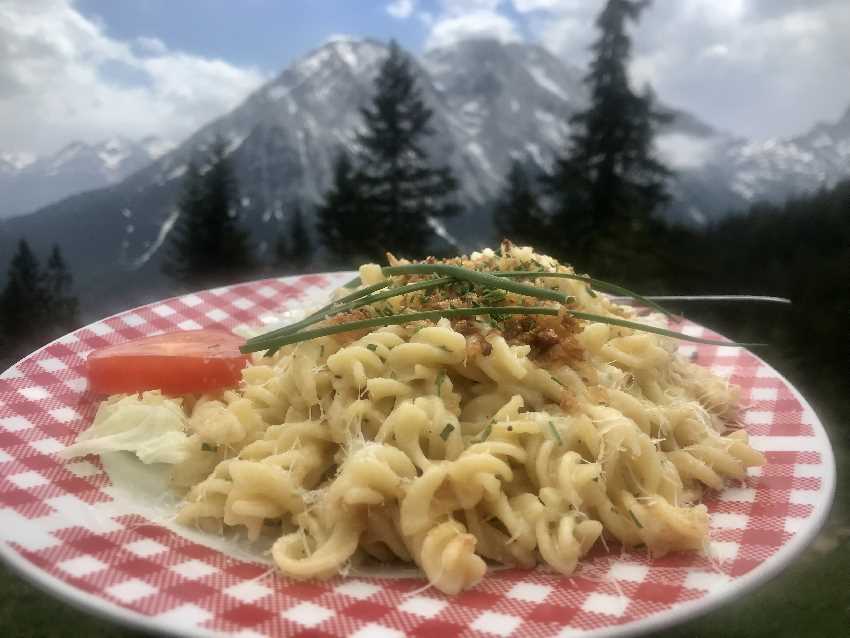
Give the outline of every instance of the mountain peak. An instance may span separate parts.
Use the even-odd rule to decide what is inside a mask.
[[[21,170],[33,163],[37,159],[35,155],[29,153],[7,152],[0,152],[0,172],[16,172]]]
[[[334,58],[353,69],[374,63],[376,58],[385,56],[388,49],[387,45],[379,41],[368,38],[359,39],[347,37],[345,38],[333,38],[295,61],[291,68],[302,74],[309,74],[317,72],[320,68]]]
[[[29,236],[43,245],[61,235],[67,244],[67,259],[95,302],[106,298],[108,289],[127,291],[127,268],[139,268],[137,283],[152,295],[166,292],[160,267],[163,246],[172,227],[183,175],[190,160],[202,153],[216,135],[226,138],[240,193],[237,214],[257,240],[258,252],[269,249],[263,238],[274,237],[296,202],[309,214],[332,180],[334,160],[340,148],[354,149],[362,121],[360,109],[374,97],[373,81],[387,53],[387,44],[369,39],[337,38],[305,54],[232,110],[204,126],[171,151],[150,162],[159,140],[111,140],[98,145],[72,144],[61,151],[74,158],[48,178],[49,157],[19,170],[17,190],[8,188],[0,155],[4,214],[32,211],[34,194],[44,204],[91,187],[102,189],[67,198],[38,212],[6,222],[0,248],[8,250],[13,237]],[[470,247],[496,240],[488,205],[502,186],[512,158],[526,162],[532,171],[547,170],[568,139],[570,117],[589,103],[581,72],[539,46],[481,38],[429,51],[423,58],[412,57],[412,69],[434,118],[427,150],[435,163],[449,166],[457,177],[468,213],[447,221],[441,233],[463,238]],[[847,175],[850,164],[850,132],[845,133],[850,114],[818,131],[818,136],[754,145],[711,128],[684,113],[676,112],[676,124],[665,130],[667,151],[680,159],[671,187],[675,202],[664,215],[675,223],[707,223],[733,210],[741,210],[752,201],[802,192]],[[122,151],[139,148],[148,151],[116,162]],[[133,171],[133,157],[143,158],[148,167]]]
[[[117,183],[132,173],[148,164],[171,148],[170,144],[152,136],[136,142],[120,135],[93,143],[76,140],[68,143],[54,153],[38,157],[29,155],[4,153],[0,155],[0,174],[2,178],[3,206],[0,217],[10,217],[28,212],[72,194]]]

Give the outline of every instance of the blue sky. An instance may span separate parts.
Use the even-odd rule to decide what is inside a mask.
[[[44,154],[75,140],[96,142],[118,134],[138,138],[152,134],[174,143],[240,103],[251,92],[297,58],[337,34],[396,40],[416,54],[472,36],[540,44],[569,64],[584,68],[588,61],[588,46],[596,34],[592,23],[605,0],[0,0],[0,153]],[[650,84],[663,102],[689,111],[716,127],[757,140],[800,133],[818,121],[837,119],[850,103],[850,2],[846,0],[655,0],[632,31],[635,51],[629,72],[635,85]]]
[[[140,0],[132,2],[117,2],[113,0],[81,0],[75,4],[83,15],[102,19],[107,35],[123,40],[154,36],[170,48],[184,50],[206,57],[219,57],[237,65],[258,66],[272,73],[279,71],[293,60],[333,35],[341,33],[366,37],[395,37],[406,46],[415,50],[421,49],[426,32],[420,21],[395,19],[387,11],[384,3],[358,0],[206,0],[199,2],[156,0]],[[419,3],[427,6],[435,3]]]

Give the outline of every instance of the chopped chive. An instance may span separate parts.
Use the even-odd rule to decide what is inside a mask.
[[[344,284],[343,287],[347,289],[353,289],[362,284],[361,278],[358,276]]]
[[[248,340],[250,342],[268,337],[292,334],[303,328],[316,323],[331,315],[343,313],[360,307],[419,290],[438,287],[451,282],[451,278],[444,277],[393,288],[383,293],[373,294],[392,284],[389,280],[359,290],[329,304],[307,317],[295,323]],[[383,310],[377,310],[379,315],[383,313],[387,316],[393,315],[392,309],[387,307]]]
[[[444,369],[440,369],[437,375],[435,383],[436,387],[436,392],[439,396],[441,392],[441,387],[445,379],[446,373]]]
[[[324,344],[320,346],[319,358],[320,357],[321,359],[324,355],[325,350],[325,346]]]
[[[492,431],[492,423],[489,423],[484,429],[481,433],[478,440],[481,442],[486,441],[489,437]]]
[[[358,290],[337,300],[331,302],[312,314],[299,321],[259,336],[264,337],[268,335],[280,335],[289,334],[317,322],[331,314],[335,314],[338,311],[334,309],[340,304],[344,304],[343,305],[382,289],[391,284],[390,279]],[[348,282],[347,287],[355,280]],[[266,356],[271,356],[272,352]],[[355,281],[359,282],[359,278]]]
[[[215,452],[217,449],[217,447],[205,442],[203,442],[201,446],[201,450],[204,451],[211,452]]]
[[[614,293],[633,298],[667,316],[672,318],[673,314],[655,302],[638,293],[613,283],[587,276],[561,272],[535,272],[534,275],[541,278],[564,278],[584,282],[600,291]],[[516,278],[521,277],[528,277],[531,273],[523,271],[507,271],[505,272],[494,272],[493,274],[498,277]]]
[[[490,311],[489,315],[493,322],[497,324],[504,321],[508,317],[503,313],[498,312],[494,311]]]
[[[427,320],[444,317],[465,316],[489,316],[491,321],[498,322],[513,314],[541,314],[557,316],[558,309],[550,307],[513,306],[499,307],[455,308],[451,304],[449,310],[421,312],[395,315],[389,306],[374,310],[378,316],[372,319],[328,326],[320,329],[298,332],[302,328],[317,322],[328,316],[418,290],[430,291],[436,287],[456,281],[462,282],[457,288],[464,291],[473,289],[475,285],[483,286],[493,301],[503,296],[505,290],[526,296],[557,301],[564,305],[574,299],[559,292],[516,282],[509,280],[518,277],[532,278],[536,277],[567,278],[585,282],[602,290],[625,294],[669,315],[664,309],[645,297],[612,283],[581,275],[560,272],[532,271],[519,271],[487,273],[446,264],[411,264],[384,268],[386,275],[435,274],[445,276],[394,288],[381,294],[371,294],[390,285],[390,280],[360,289],[326,306],[316,313],[297,323],[248,340],[241,350],[245,352],[267,351],[266,356],[274,354],[281,346],[326,335],[376,326],[401,324],[421,319]],[[711,345],[752,346],[764,344],[741,344],[698,338],[668,330],[626,320],[566,309],[574,317]],[[346,285],[358,285],[359,278]]]
[[[374,352],[377,350],[377,345],[372,343],[366,345],[366,348],[371,351]]]
[[[577,318],[630,328],[636,330],[703,344],[736,347],[744,347],[765,346],[765,343],[745,343],[729,342],[718,340],[701,338],[658,327],[622,319],[577,311],[567,310],[568,313]]]
[[[643,530],[643,526],[632,511],[633,510],[629,509],[627,511],[637,527]]]
[[[566,385],[552,374],[550,374],[551,379],[561,386],[564,387],[566,387]]]
[[[446,441],[451,433],[455,429],[452,424],[447,424],[441,432],[439,437],[444,441]]]
[[[558,308],[535,306],[501,306],[499,307],[485,307],[444,309],[402,314],[389,317],[381,317],[325,326],[315,329],[280,336],[271,333],[248,340],[240,349],[243,353],[267,350],[274,351],[285,345],[330,335],[387,325],[401,325],[415,321],[467,316],[502,315],[541,315],[558,316],[559,312]],[[576,318],[615,325],[703,344],[738,347],[765,345],[760,343],[739,343],[701,338],[657,327],[608,316],[571,310],[565,310]]]
[[[542,289],[531,285],[510,281],[503,281],[501,275],[486,273],[472,270],[458,266],[443,264],[411,264],[407,265],[382,268],[385,275],[426,274],[440,274],[444,276],[467,281],[489,288],[503,289],[518,294],[537,298],[558,301],[562,303],[566,302],[567,296],[559,292]]]
[[[480,296],[483,301],[489,305],[491,305],[502,302],[506,299],[506,295],[504,291],[499,289],[494,289],[490,288],[485,290]]]
[[[554,437],[557,441],[559,445],[562,445],[563,443],[562,439],[554,424],[554,422],[550,420],[549,422],[549,427]]]

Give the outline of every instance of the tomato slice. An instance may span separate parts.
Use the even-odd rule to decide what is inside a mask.
[[[249,358],[238,350],[245,340],[228,332],[210,329],[183,331],[141,338],[103,348],[90,354],[87,360],[87,369],[90,388],[96,393],[111,394],[132,393],[157,389],[170,395],[205,392],[237,386],[241,373]]]

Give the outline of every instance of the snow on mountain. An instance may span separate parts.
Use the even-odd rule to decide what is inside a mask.
[[[57,184],[63,184],[65,194],[99,186],[104,188],[65,199],[34,214],[0,223],[0,254],[22,235],[45,244],[63,236],[63,250],[90,300],[110,293],[117,307],[123,298],[137,304],[142,288],[153,298],[169,290],[160,271],[163,247],[177,218],[175,206],[188,162],[201,158],[217,135],[225,137],[240,187],[239,216],[255,238],[258,252],[275,235],[295,204],[304,204],[307,213],[330,184],[334,159],[340,149],[353,150],[362,107],[372,98],[373,80],[388,51],[385,44],[372,40],[334,39],[300,58],[230,112],[209,123],[172,150],[155,140],[128,141],[118,138],[94,145],[72,144],[55,155],[15,169],[23,161],[0,156],[1,214],[26,211],[27,205],[11,206],[4,170],[31,176],[24,194],[47,201],[59,199]],[[581,73],[538,46],[485,40],[472,40],[429,51],[423,58],[411,60],[422,95],[434,114],[428,149],[437,162],[449,164],[457,176],[467,214],[441,221],[434,229],[447,243],[473,247],[495,240],[487,205],[502,187],[511,159],[517,157],[547,168],[568,137],[570,116],[588,104]],[[667,108],[675,116],[657,138],[658,151],[676,171],[671,187],[673,202],[663,214],[673,222],[700,226],[762,198],[776,199],[829,184],[850,173],[850,110],[835,124],[820,124],[802,136],[756,143],[714,129],[688,113]],[[135,293],[126,292],[132,276]]]
[[[565,140],[568,130],[567,118],[587,99],[579,70],[565,65],[541,47],[517,44],[505,44],[492,40],[469,40],[452,46],[429,51],[422,63],[443,95],[454,123],[453,131],[466,162],[478,177],[477,189],[467,192],[474,201],[485,201],[497,193],[512,158],[518,155],[546,165]]]
[[[152,137],[133,142],[119,137],[96,144],[72,143],[51,157],[40,158],[24,166],[23,159],[0,155],[0,191],[5,195],[0,217],[19,214],[71,193],[115,184],[157,158],[146,182],[135,188],[161,188],[184,174],[188,162],[204,150],[216,135],[224,135],[236,160],[239,177],[252,202],[244,213],[265,223],[281,219],[293,200],[318,201],[329,182],[333,160],[339,149],[353,149],[360,108],[371,96],[372,82],[388,50],[385,44],[370,39],[335,38],[299,59],[233,111],[211,123],[174,149]],[[414,60],[414,70],[425,99],[434,112],[434,135],[428,146],[434,157],[451,165],[458,178],[466,204],[486,204],[499,190],[512,157],[524,158],[546,169],[569,135],[569,117],[588,103],[580,69],[568,65],[539,46],[476,38],[429,51],[421,60]],[[847,174],[850,155],[850,110],[837,125],[820,124],[807,134],[792,139],[752,142],[712,128],[686,112],[672,110],[675,119],[657,137],[658,152],[678,173],[671,186],[675,201],[664,215],[674,222],[703,223],[762,198],[779,200],[795,192],[811,190]]]
[[[717,131],[691,131],[659,136],[658,145],[662,154],[678,172],[672,184],[674,202],[665,215],[672,221],[701,225],[730,213],[743,210],[756,201],[780,203],[789,197],[827,187],[850,175],[850,107],[834,124],[819,123],[806,133],[786,139],[777,138],[756,142]]]
[[[35,156],[30,154],[22,153],[0,152],[0,175],[13,174],[23,169],[36,160]]]
[[[171,149],[171,145],[155,137],[149,137],[137,142],[121,137],[116,137],[94,144],[90,144],[78,141],[70,143],[52,155],[40,157],[8,153],[0,154],[0,192],[2,199],[0,206],[0,218],[7,218],[26,213],[75,193],[115,184]]]
[[[835,124],[818,124],[805,134],[788,139],[773,139],[758,143],[744,142],[729,149],[726,156],[735,169],[735,174],[732,179],[732,188],[746,200],[769,199],[773,201],[780,201],[793,194],[831,185],[850,172],[850,107]]]

